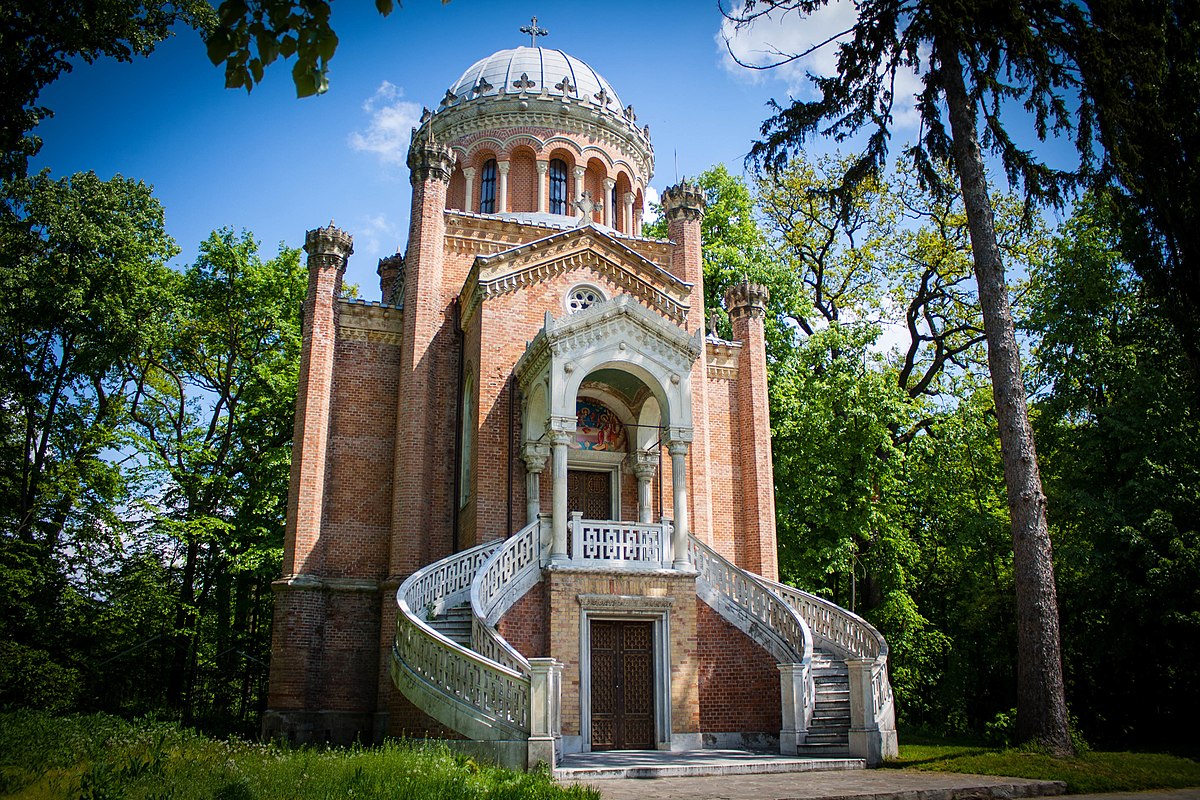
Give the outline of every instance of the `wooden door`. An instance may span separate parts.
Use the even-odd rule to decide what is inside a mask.
[[[591,746],[593,751],[608,750],[655,749],[653,623],[637,621],[593,621],[590,626],[591,666]]]
[[[580,470],[568,470],[568,512],[580,511],[584,519],[601,520],[608,520],[612,518],[612,508],[611,473]]]

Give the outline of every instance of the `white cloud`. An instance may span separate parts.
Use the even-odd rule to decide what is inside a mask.
[[[418,104],[402,100],[403,89],[385,80],[380,85],[374,94],[362,104],[363,111],[370,115],[370,121],[365,130],[355,131],[349,137],[349,144],[355,150],[373,153],[385,164],[404,164],[411,136],[411,128],[418,126],[422,107]]]
[[[828,4],[808,17],[793,10],[777,11],[759,17],[741,27],[725,18],[715,38],[721,54],[721,64],[727,71],[741,79],[756,82],[770,78],[786,81],[788,94],[803,99],[816,99],[815,88],[808,79],[808,74],[828,77],[837,73],[837,44],[857,20],[856,4],[850,0],[831,0]],[[922,89],[919,75],[903,70],[897,72],[893,113],[897,128],[914,128],[920,123],[913,96]],[[814,51],[802,58],[788,61],[789,56],[806,52],[815,47]],[[743,8],[738,2],[730,10],[735,17]],[[779,64],[767,70],[751,69],[743,64],[761,67]],[[922,48],[922,63],[928,63],[928,49]]]

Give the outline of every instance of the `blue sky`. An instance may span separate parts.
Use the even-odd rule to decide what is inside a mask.
[[[32,166],[59,176],[90,168],[106,179],[117,173],[149,183],[166,209],[167,227],[182,249],[179,264],[195,260],[198,243],[218,227],[252,230],[266,256],[275,254],[279,242],[300,247],[306,230],[332,221],[355,236],[355,249],[347,273],[366,299],[378,299],[377,259],[405,247],[411,191],[403,161],[409,130],[423,106],[436,107],[445,91],[476,59],[530,41],[519,29],[535,14],[550,34],[538,44],[564,50],[588,63],[612,84],[624,104],[634,104],[640,124],[649,124],[657,161],[652,187],[658,190],[721,162],[737,173],[767,111],[766,102],[806,91],[803,68],[826,72],[832,68],[832,50],[781,70],[753,71],[734,66],[721,39],[722,16],[711,0],[611,0],[607,3],[558,2],[549,6],[493,0],[408,0],[387,18],[380,17],[369,0],[334,3],[332,23],[341,40],[330,70],[330,91],[319,97],[296,100],[288,62],[276,62],[253,93],[223,88],[223,70],[210,64],[198,35],[183,29],[148,57],[124,64],[108,61],[81,65],[45,90],[41,99],[56,115],[37,129],[46,144]],[[770,49],[795,52],[845,26],[854,13],[851,3],[839,0],[816,19],[784,18],[765,22],[734,40],[741,58],[759,62]],[[901,107],[898,116],[901,136],[916,120]]]
[[[625,104],[634,104],[641,124],[649,124],[656,153],[655,189],[664,189],[679,176],[693,175],[720,161],[738,171],[771,97],[787,97],[788,76],[728,69],[717,37],[722,19],[714,4],[697,0],[662,2],[556,3],[549,7],[509,2],[410,0],[385,20],[367,0],[334,4],[333,23],[341,42],[330,69],[331,91],[320,97],[296,100],[288,63],[276,63],[253,93],[223,89],[223,71],[209,63],[198,35],[182,29],[150,57],[123,64],[108,61],[81,65],[45,90],[41,99],[56,115],[37,129],[46,144],[32,166],[58,176],[89,169],[106,178],[118,173],[150,183],[166,210],[167,228],[183,249],[179,263],[190,262],[209,231],[225,226],[252,231],[270,256],[280,242],[299,247],[306,230],[333,220],[356,238],[347,278],[360,284],[364,298],[378,299],[376,263],[406,241],[410,188],[402,160],[412,116],[423,104],[434,108],[448,86],[475,61],[495,51],[529,42],[519,30],[534,13],[551,34],[538,42],[582,58],[611,82]]]

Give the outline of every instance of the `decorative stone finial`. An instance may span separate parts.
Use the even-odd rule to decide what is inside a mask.
[[[455,160],[451,148],[440,144],[431,137],[426,140],[417,141],[415,136],[407,158],[411,181],[414,185],[432,180],[438,180],[449,183]]]
[[[332,223],[328,226],[307,231],[304,248],[309,257],[308,262],[309,267],[333,267],[344,268],[346,258],[353,253],[353,240],[350,234],[335,227]]]
[[[694,221],[700,219],[706,206],[704,193],[701,188],[684,180],[678,184],[667,189],[661,195],[662,208],[669,223],[680,217],[688,221]]]
[[[548,35],[549,31],[543,28],[538,27],[537,20],[537,16],[532,16],[530,25],[521,27],[520,32],[525,33],[531,36],[531,47],[537,47],[536,41],[538,36],[544,36]]]
[[[392,255],[381,258],[378,263],[377,272],[380,278],[380,286],[383,304],[401,305],[403,301],[404,277],[404,256],[398,252]]]
[[[725,301],[731,321],[746,316],[753,318],[762,318],[765,314],[769,293],[765,286],[745,280],[730,287],[725,294]]]

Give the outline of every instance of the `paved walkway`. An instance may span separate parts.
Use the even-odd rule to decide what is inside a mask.
[[[621,779],[598,781],[591,784],[600,791],[604,800],[988,800],[1042,796],[1046,783],[1013,778],[882,769],[849,771],[669,778],[649,780]],[[1154,792],[1070,796],[1069,800],[1200,800],[1200,788]]]

